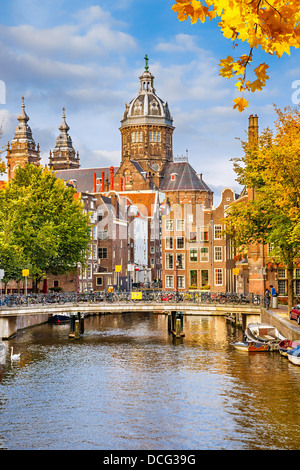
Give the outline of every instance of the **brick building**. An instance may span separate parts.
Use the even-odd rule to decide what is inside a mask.
[[[119,166],[87,168],[80,167],[79,156],[74,149],[64,111],[55,148],[50,152],[49,165],[65,183],[74,185],[87,210],[92,212],[93,235],[88,257],[88,268],[83,271],[78,268],[77,276],[48,280],[49,287],[61,287],[65,290],[104,290],[111,284],[126,288],[133,282],[149,282],[160,278],[164,289],[196,290],[207,288],[216,291],[235,290],[235,279],[232,274],[233,262],[228,240],[223,238],[223,220],[228,205],[235,200],[235,192],[228,188],[223,191],[221,203],[216,209],[213,204],[213,193],[200,174],[195,171],[186,158],[180,161],[173,158],[173,134],[175,129],[168,104],[157,95],[154,85],[154,76],[150,73],[147,58],[145,68],[141,76],[137,95],[125,107],[120,127],[121,139],[121,160]],[[29,148],[18,147],[19,154],[14,154],[17,147],[17,137],[27,135],[30,146],[32,164],[39,164],[39,155],[27,124],[28,118],[25,112],[23,101],[18,130],[6,155],[12,178],[14,165],[29,161]]]

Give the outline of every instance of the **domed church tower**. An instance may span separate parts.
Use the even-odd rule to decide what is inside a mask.
[[[140,87],[137,95],[130,103],[125,105],[125,111],[122,119],[120,128],[122,139],[122,163],[127,159],[135,162],[148,176],[152,177],[157,184],[159,180],[158,176],[163,170],[166,164],[173,161],[173,152],[172,137],[174,129],[173,122],[167,103],[157,96],[154,86],[154,77],[149,70],[147,54],[145,57],[145,69],[143,73],[140,77]]]

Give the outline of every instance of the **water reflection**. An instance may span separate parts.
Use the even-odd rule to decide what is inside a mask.
[[[85,320],[85,333],[79,340],[69,340],[69,325],[42,325],[21,333],[6,343],[8,349],[13,345],[16,352],[21,352],[20,363],[11,364],[8,357],[0,369],[0,448],[15,449],[237,449],[298,449],[300,445],[299,416],[300,369],[276,353],[264,353],[250,354],[234,350],[229,342],[240,338],[241,331],[235,329],[221,317],[190,316],[184,318],[185,338],[177,340],[167,333],[167,316],[147,314],[126,314],[122,315],[93,316]]]

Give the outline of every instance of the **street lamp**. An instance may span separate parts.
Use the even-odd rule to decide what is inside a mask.
[[[180,264],[178,259],[177,258],[175,262],[176,274],[176,302],[178,302],[178,272],[179,264]]]

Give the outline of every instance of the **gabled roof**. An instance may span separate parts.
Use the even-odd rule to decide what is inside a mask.
[[[160,190],[165,191],[177,191],[184,190],[203,191],[212,192],[210,188],[205,183],[202,178],[199,178],[196,172],[188,162],[172,162],[167,165],[162,182]],[[174,180],[170,175],[175,175]]]
[[[107,177],[110,181],[110,167],[104,167],[102,168],[83,168],[77,169],[59,170],[55,172],[56,176],[60,179],[65,181],[76,180],[76,188],[78,192],[85,192],[94,193],[94,172],[99,180],[102,176],[102,171],[106,172],[105,173],[105,180]],[[114,167],[114,175],[117,171],[119,167]]]

